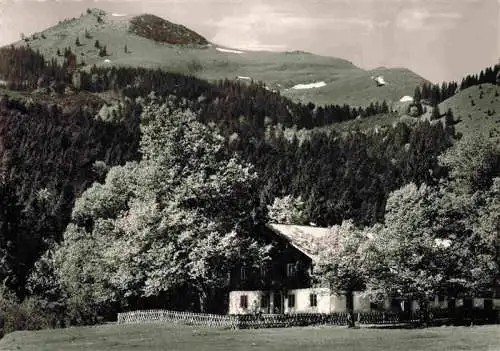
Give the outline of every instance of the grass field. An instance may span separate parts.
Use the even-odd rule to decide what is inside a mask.
[[[446,112],[448,108],[451,108],[455,116],[462,120],[456,126],[457,131],[465,135],[470,135],[473,133],[479,133],[486,137],[500,142],[500,96],[495,96],[500,94],[500,87],[490,84],[484,84],[480,86],[474,86],[464,90],[439,105],[441,113]]]
[[[463,90],[439,104],[439,110],[443,115],[450,107],[455,117],[455,118],[461,121],[455,126],[456,130],[466,136],[472,136],[478,134],[482,134],[485,138],[490,139],[498,144],[500,141],[500,87],[492,84],[481,84],[483,85],[473,86]],[[429,118],[431,114],[431,108],[422,118],[423,119]]]
[[[332,328],[328,327],[316,328],[263,329],[257,330],[207,330],[196,328],[183,327],[175,328],[152,324],[122,326],[112,325],[97,327],[87,327],[31,332],[15,332],[7,335],[0,342],[0,350],[53,351],[72,350],[134,350],[138,351],[153,350],[194,350],[199,351],[226,350],[237,351],[250,350],[293,351],[297,350],[362,351],[389,351],[393,350],[416,351],[443,351],[450,350],[500,351],[500,326],[462,327],[449,327],[409,330],[351,329]]]

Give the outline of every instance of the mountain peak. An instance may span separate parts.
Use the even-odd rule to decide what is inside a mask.
[[[130,31],[137,35],[159,42],[171,44],[182,44],[187,45],[192,44],[203,45],[207,45],[208,41],[204,37],[197,33],[182,25],[170,22],[160,17],[150,14],[144,14],[133,17],[130,21]]]
[[[103,10],[98,8],[91,8],[87,9],[87,14],[90,14],[100,16],[104,16],[106,15],[106,11]]]

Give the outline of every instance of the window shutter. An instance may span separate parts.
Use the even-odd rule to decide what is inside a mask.
[[[246,295],[241,295],[240,298],[240,308],[242,308],[246,309],[248,306],[248,296]]]
[[[317,295],[315,294],[310,294],[310,307],[317,307]]]

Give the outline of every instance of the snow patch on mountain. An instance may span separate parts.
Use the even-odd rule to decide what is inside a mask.
[[[400,100],[400,102],[413,102],[414,99],[410,96],[403,96]]]
[[[317,82],[306,84],[298,84],[292,87],[291,89],[297,90],[306,89],[318,88],[323,87],[327,85],[324,81],[319,81],[321,82]]]
[[[229,49],[217,48],[215,49],[220,52],[228,53],[243,54],[244,52],[242,51]]]

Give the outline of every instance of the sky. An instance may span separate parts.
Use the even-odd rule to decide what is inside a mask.
[[[283,51],[292,50],[302,50],[322,55],[344,58],[365,69],[380,67],[406,67],[434,82],[457,80],[470,73],[475,73],[498,62],[500,55],[500,0],[119,0],[0,0],[0,46],[19,40],[21,33],[28,34],[40,31],[66,18],[77,17],[88,8],[99,8],[112,13],[132,14],[151,13],[176,23],[180,23],[196,31],[214,43],[238,49]]]

